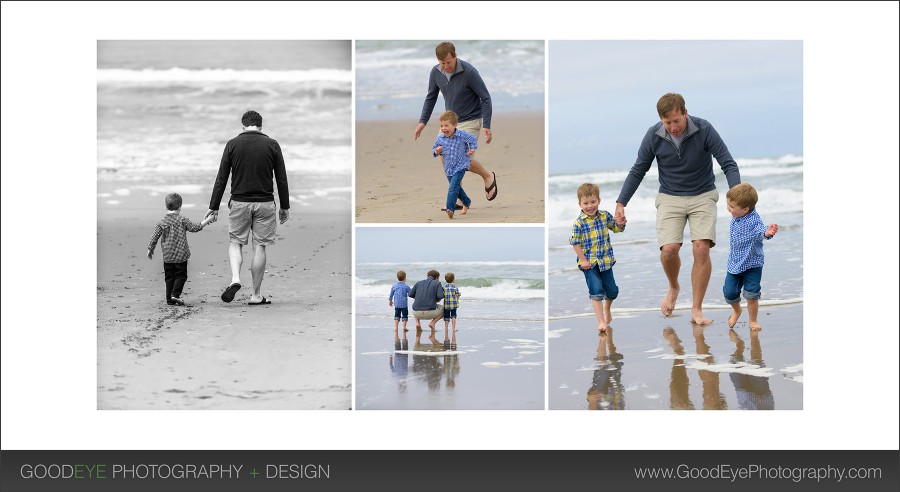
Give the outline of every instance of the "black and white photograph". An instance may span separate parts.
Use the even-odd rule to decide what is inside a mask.
[[[350,409],[351,368],[350,341],[351,42],[342,41],[97,41],[97,409]]]

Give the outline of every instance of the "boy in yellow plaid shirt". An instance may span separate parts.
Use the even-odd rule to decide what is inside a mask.
[[[599,209],[600,199],[598,186],[591,183],[583,183],[577,190],[579,205],[582,211],[574,223],[569,241],[577,256],[579,267],[584,274],[598,324],[598,331],[605,332],[611,321],[611,303],[618,296],[619,290],[614,278],[612,270],[615,260],[609,236],[610,229],[616,233],[624,231],[626,220],[622,218],[616,220],[611,213]]]
[[[445,276],[446,285],[444,287],[444,310],[445,332],[447,331],[449,325],[452,320],[453,332],[456,332],[457,312],[461,295],[457,287],[453,282],[455,281],[455,275],[451,272],[447,272]]]

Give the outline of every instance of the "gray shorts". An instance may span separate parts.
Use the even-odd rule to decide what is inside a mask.
[[[432,310],[426,311],[419,311],[413,310],[412,313],[414,315],[415,319],[420,320],[424,319],[429,320],[433,319],[439,316],[443,317],[444,311],[442,304],[437,304],[436,308]]]
[[[656,223],[658,243],[660,248],[665,245],[674,243],[683,244],[684,230],[687,222],[690,226],[690,237],[691,241],[704,240],[711,240],[711,246],[715,246],[716,232],[717,204],[720,195],[717,190],[712,190],[696,196],[676,196],[660,193],[656,197],[657,218]]]
[[[252,231],[254,245],[269,245],[273,243],[276,235],[277,213],[275,201],[263,202],[243,202],[231,200],[229,204],[229,236],[230,242],[247,245]]]

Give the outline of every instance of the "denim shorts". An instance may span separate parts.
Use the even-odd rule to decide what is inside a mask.
[[[761,295],[761,285],[762,267],[755,267],[747,270],[739,274],[733,274],[726,271],[726,277],[723,289],[723,294],[727,303],[732,304],[736,304],[740,302],[741,289],[743,288],[743,294],[745,299],[760,299]]]
[[[454,309],[444,309],[444,321],[457,318],[457,308],[452,308]]]
[[[408,308],[396,308],[395,306],[394,313],[394,320],[398,320],[407,321],[408,319]]]
[[[619,295],[619,290],[616,284],[613,273],[611,268],[601,272],[598,264],[594,264],[590,269],[583,271],[589,292],[589,296],[591,300],[613,300]]]

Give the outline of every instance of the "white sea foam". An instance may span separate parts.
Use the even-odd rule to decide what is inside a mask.
[[[166,69],[168,70],[150,69],[139,70],[127,69],[97,69],[97,83],[148,83],[171,82],[207,82],[211,81],[226,82],[306,82],[319,81],[352,82],[352,72],[348,70],[324,69],[302,70],[245,70],[223,69],[203,69],[197,70],[177,68]]]
[[[544,362],[508,362],[504,363],[492,361],[482,362],[481,365],[487,367],[501,367],[524,366],[542,366]]]
[[[798,364],[786,367],[781,369],[782,372],[789,373],[793,373],[802,372],[803,370],[803,363]]]
[[[567,328],[562,329],[554,330],[549,330],[547,334],[547,338],[550,339],[554,339],[561,338],[562,334],[571,330]]]
[[[685,366],[690,369],[702,370],[720,373],[736,373],[767,378],[773,376],[774,369],[767,367],[761,367],[757,365],[745,363],[706,364],[701,362],[686,362]]]

